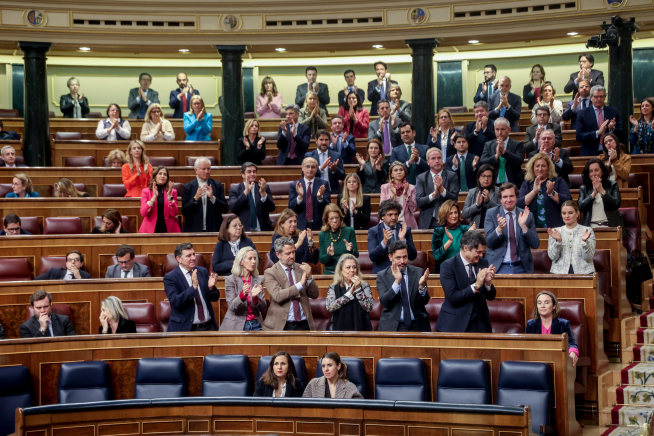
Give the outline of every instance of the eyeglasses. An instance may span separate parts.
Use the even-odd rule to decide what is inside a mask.
[[[241,224],[234,224],[229,227],[231,227],[235,229],[242,229],[244,226]]]
[[[79,258],[70,258],[72,259],[68,259],[65,261],[70,262],[79,262],[82,260]]]
[[[21,229],[21,227],[18,227],[14,228],[5,228],[7,233],[19,233]]]
[[[483,179],[491,179],[492,177],[492,175],[481,175],[480,178]]]
[[[22,183],[16,183],[12,182],[11,184],[12,188],[14,186],[22,186]]]
[[[118,261],[120,260],[116,261],[119,263],[117,264],[124,265],[128,265],[131,261],[132,260],[124,261]]]

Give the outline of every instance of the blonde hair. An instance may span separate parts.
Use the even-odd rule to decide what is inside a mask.
[[[323,226],[322,224],[321,231],[323,232],[327,232],[331,231],[331,227],[328,222],[329,214],[333,212],[338,214],[340,218],[340,228],[345,227],[344,216],[339,206],[335,204],[331,203],[325,207],[322,218]]]
[[[526,173],[524,179],[528,181],[532,181],[535,180],[534,169],[535,164],[538,160],[543,159],[547,162],[548,168],[548,180],[553,180],[557,176],[556,171],[554,164],[547,154],[539,152],[529,159],[525,167]]]
[[[72,77],[68,79],[67,83],[67,87],[69,87],[71,86],[71,82],[73,81],[77,82],[78,86],[80,86],[80,82],[76,77]]]
[[[243,277],[243,268],[241,263],[245,258],[249,252],[254,252],[256,260],[256,266],[252,274],[253,277],[258,277],[259,273],[258,272],[259,258],[257,252],[254,248],[248,246],[240,249],[237,253],[231,271],[232,274],[238,277]]]
[[[110,296],[100,304],[108,311],[111,316],[113,320],[117,321],[121,318],[125,319],[129,319],[121,300],[117,297],[113,296]]]
[[[55,185],[55,197],[62,197],[63,192],[69,196],[67,197],[82,197],[85,195],[78,191],[75,187],[72,181],[66,178],[61,178]]]
[[[153,109],[158,108],[161,112],[160,119],[164,121],[164,115],[163,110],[160,104],[156,103],[152,103],[148,108],[145,115],[144,120],[145,124],[151,121],[150,116],[150,114]]]
[[[292,237],[300,235],[297,227],[293,235],[282,234],[283,229],[282,225],[288,220],[293,217],[297,217],[297,213],[291,209],[287,208],[281,212],[274,229],[274,234],[277,234],[283,237]]]
[[[390,166],[388,172],[388,183],[392,183],[393,181],[392,172],[394,167],[399,166],[401,166],[405,173],[404,180],[406,180],[408,176],[407,168],[406,167],[403,163],[399,161],[394,161]]]
[[[146,155],[145,144],[140,140],[132,140],[129,144],[125,153],[126,161],[130,168],[130,170],[136,172],[136,167],[132,157],[130,153],[131,147],[135,144],[140,146],[142,153],[140,161],[144,164],[144,172],[147,173],[149,168],[148,159]]]
[[[18,179],[21,181],[21,185],[25,187],[25,191],[30,194],[34,192],[33,185],[31,180],[26,174],[22,173],[18,173],[13,176],[13,177]]]
[[[122,164],[125,164],[127,161],[125,154],[120,150],[119,149],[115,149],[108,153],[107,158],[110,164],[116,159],[120,160]]]
[[[358,187],[355,201],[355,205],[359,208],[363,206],[363,199],[362,186],[361,181],[359,177],[356,173],[351,173],[346,176],[344,180],[344,187],[342,195],[342,199],[346,201],[349,207],[350,199],[349,190],[348,192],[347,185],[348,179],[353,178],[357,181]]]
[[[257,124],[257,134],[258,136],[260,132],[260,128],[259,121],[256,119],[249,119],[245,124],[243,131],[243,137],[246,138],[249,136],[249,131],[252,126],[256,121]]]
[[[357,270],[356,276],[361,280],[361,284],[362,286],[366,283],[363,278],[358,260],[355,256],[349,253],[344,253],[338,260],[334,275],[334,279],[331,285],[339,285],[343,287],[345,286],[342,271],[345,261],[350,260],[354,260],[356,264]]]
[[[436,124],[438,127],[439,123],[440,116],[442,113],[446,113],[448,116],[450,120],[450,123],[452,123],[452,117],[451,112],[447,109],[442,109],[438,112],[437,117]]]
[[[319,102],[318,95],[313,91],[307,91],[307,93],[305,99],[305,107],[308,107],[308,100],[310,96],[315,96],[316,98],[316,103],[318,106],[319,108]]]
[[[189,109],[188,113],[193,115],[194,111],[192,107],[192,103],[195,101],[193,100],[198,100],[200,101],[202,105],[202,109],[205,109],[205,105],[201,96],[199,95],[193,95],[190,100],[189,105]]]

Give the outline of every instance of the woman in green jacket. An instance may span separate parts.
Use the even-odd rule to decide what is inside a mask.
[[[460,241],[463,234],[469,230],[476,230],[476,225],[474,222],[472,226],[461,224],[461,215],[457,202],[452,200],[447,200],[441,205],[438,215],[438,221],[441,227],[434,228],[432,239],[432,253],[436,262],[434,273],[440,274],[440,266],[443,262],[460,252]]]
[[[349,253],[358,258],[359,254],[357,246],[355,230],[350,227],[346,227],[343,217],[343,213],[337,205],[332,203],[325,207],[322,219],[323,224],[319,236],[319,246],[320,262],[324,264],[324,270],[323,274],[329,275],[333,275],[339,259],[342,254]]]

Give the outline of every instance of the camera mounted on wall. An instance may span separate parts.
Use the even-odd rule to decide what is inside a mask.
[[[637,26],[635,24],[635,18],[632,17],[627,23],[619,16],[616,15],[611,18],[611,24],[609,25],[605,22],[603,22],[602,26],[603,31],[600,35],[591,37],[586,44],[586,48],[594,48],[603,49],[608,46],[617,47],[620,45],[620,31],[625,30],[637,30]]]

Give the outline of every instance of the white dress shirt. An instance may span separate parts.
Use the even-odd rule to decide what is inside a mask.
[[[185,277],[189,287],[193,287],[192,278],[192,271],[187,270],[180,265],[179,268]],[[205,316],[206,320],[205,322],[209,320],[209,314],[207,306],[205,301],[202,295],[201,289],[199,286],[197,291],[198,291]],[[197,308],[194,300],[194,315],[193,324],[200,324],[203,322],[199,318]]]
[[[112,129],[109,133],[104,126],[104,119],[98,122],[96,130],[96,137],[100,139],[105,139],[105,138],[109,141],[116,141],[117,139],[116,129]],[[118,129],[121,136],[120,140],[123,140],[123,138],[129,138],[131,134],[131,126],[126,118],[123,122],[123,126]]]
[[[206,223],[207,201],[208,195],[205,191],[201,197],[203,212],[203,230],[206,231]],[[196,178],[198,182],[198,187],[207,186],[208,186],[208,178],[205,182],[197,177]],[[212,204],[215,204],[216,199],[215,194],[217,193],[214,193],[214,197],[210,200]]]
[[[403,273],[403,279],[405,283],[408,295],[410,291],[407,269]],[[401,289],[401,285],[394,281],[392,285],[392,289],[397,295]],[[420,295],[423,296],[427,293],[427,286],[419,290]],[[403,310],[402,303],[400,303],[401,307],[400,320],[402,320],[404,315]],[[411,320],[413,321],[415,320],[413,312],[410,306],[410,312]],[[410,299],[410,294],[409,297]]]
[[[447,160],[447,145],[448,139],[450,135],[450,129],[449,129],[445,131],[441,131],[441,135],[440,146],[442,153],[442,158],[444,162]]]
[[[289,269],[293,279],[293,281],[299,293],[303,289],[303,285],[296,280],[296,276],[293,267],[287,267],[280,263],[280,264],[284,270],[285,275],[286,275],[288,279]],[[287,317],[287,322],[296,322],[294,313],[293,308],[293,303],[291,303],[289,307],[289,311]],[[306,316],[303,310],[302,304],[299,304],[300,310],[300,320],[302,321],[306,320]],[[312,279],[307,280],[307,286],[312,282]]]
[[[140,96],[141,95],[137,95],[136,100],[139,104],[141,103]],[[144,93],[147,99],[148,95],[149,89],[148,89],[144,91]],[[147,106],[151,106],[149,105],[153,102],[152,101],[148,99],[148,101],[146,103]]]
[[[312,185],[311,184],[312,196],[315,191],[316,193],[316,182],[315,184],[316,177],[313,178],[315,179],[309,180],[305,178],[307,177],[304,178],[305,184],[305,192],[303,198],[306,203],[306,195],[308,190],[309,184],[310,182]],[[318,199],[316,195],[317,200],[322,203],[324,198],[324,195],[322,199]],[[329,183],[326,179],[324,184],[329,185]],[[317,219],[322,220],[322,216]],[[315,215],[314,217],[314,221],[316,219]]]
[[[125,274],[125,270],[124,272],[121,268],[120,271],[120,278],[134,278],[133,267],[127,273],[126,277]]]
[[[470,261],[469,263],[459,252],[459,256],[460,256],[464,266],[466,273],[466,275],[469,275],[469,269],[468,265],[470,265]],[[475,287],[471,283],[470,287],[474,294],[476,291]],[[472,272],[475,277],[476,278],[477,278],[477,274],[473,266]],[[490,290],[490,286],[485,286],[487,290]]]
[[[442,177],[442,171],[436,174],[431,169],[430,171],[430,175],[432,179],[432,183],[433,181],[435,176],[439,176]],[[428,197],[430,202],[434,200],[435,196],[433,191]],[[447,194],[447,190],[444,188],[443,192],[439,195],[443,197]],[[436,217],[438,214],[438,210],[435,211]]]

